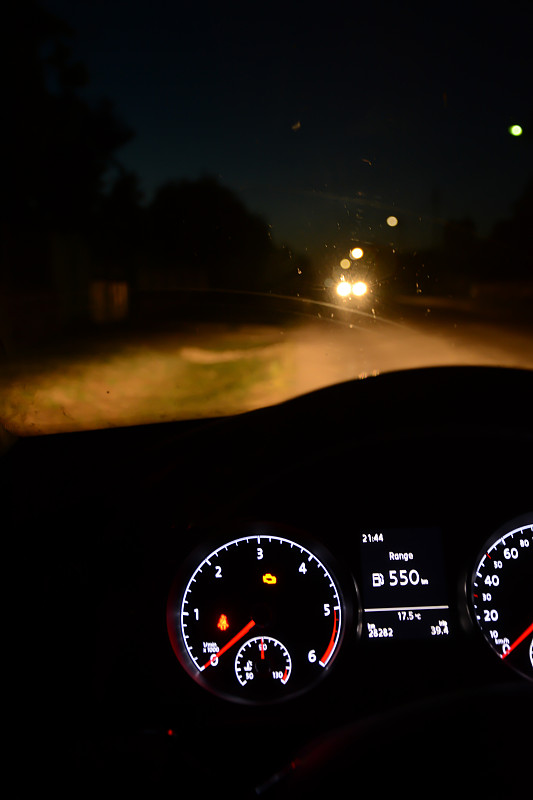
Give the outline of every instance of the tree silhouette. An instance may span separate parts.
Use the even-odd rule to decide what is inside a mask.
[[[487,260],[490,264],[493,276],[501,279],[512,278],[522,280],[533,280],[533,257],[531,247],[531,226],[533,218],[533,178],[529,178],[522,193],[513,204],[511,217],[496,223],[493,227],[488,242]]]
[[[170,271],[203,274],[210,287],[227,288],[260,288],[275,250],[270,238],[268,225],[259,217],[249,212],[237,196],[229,189],[223,186],[213,177],[207,176],[195,181],[185,180],[168,182],[158,189],[148,210],[149,220],[149,235],[157,261]]]
[[[68,26],[31,0],[11,0],[4,23],[8,82],[4,106],[5,161],[6,166],[2,187],[2,217],[5,224],[26,229],[37,226],[41,229],[60,231],[83,230],[96,207],[102,190],[104,176],[112,164],[116,150],[131,138],[132,132],[116,118],[111,101],[103,100],[95,109],[80,97],[79,90],[88,80],[87,71],[81,63],[73,61],[65,39],[73,35]]]
[[[286,289],[297,269],[289,249],[274,247],[266,221],[249,211],[235,193],[209,175],[196,180],[174,180],[161,185],[148,207],[143,205],[138,176],[122,168],[115,155],[133,134],[116,116],[111,101],[103,99],[96,107],[84,100],[81,90],[89,80],[85,65],[74,60],[69,44],[74,31],[32,0],[10,0],[4,26],[7,33],[8,90],[5,102],[6,166],[1,187],[5,261],[8,265],[6,285],[26,291],[48,289],[60,295],[63,310],[71,303],[80,312],[91,279],[127,280],[134,289],[142,273],[144,288],[154,288],[154,274],[163,288],[187,286],[265,290]],[[110,189],[105,189],[111,170],[116,176]]]
[[[146,237],[146,221],[147,211],[142,205],[143,195],[138,174],[119,168],[119,173],[108,192],[100,196],[97,213],[95,214],[93,229],[87,234],[94,263],[94,276],[100,278],[128,280],[132,286],[136,285],[138,272],[143,262],[149,260],[149,244]]]

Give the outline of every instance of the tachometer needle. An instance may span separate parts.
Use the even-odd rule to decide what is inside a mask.
[[[502,659],[506,658],[522,641],[527,638],[529,634],[533,632],[533,623],[531,623],[527,629],[517,638],[501,656]]]
[[[255,621],[250,619],[250,622],[230,640],[215,654],[217,659],[224,653],[229,649],[238,641],[247,634],[250,629],[255,625]],[[213,663],[210,658],[203,666],[201,669],[202,671]]]

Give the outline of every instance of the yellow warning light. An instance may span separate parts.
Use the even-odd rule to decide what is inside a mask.
[[[222,631],[226,631],[229,627],[229,623],[226,615],[225,614],[221,614],[219,619],[217,623],[217,628]]]
[[[266,573],[263,577],[263,582],[266,584],[272,585],[277,583],[277,577],[269,573]]]

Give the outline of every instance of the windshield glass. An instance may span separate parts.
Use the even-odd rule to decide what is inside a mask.
[[[459,364],[533,368],[533,276],[530,236],[533,202],[531,3],[509,2],[503,12],[479,3],[393,4],[332,3],[311,9],[257,9],[211,3],[188,7],[159,0],[128,2],[25,1],[11,4],[7,49],[10,62],[2,217],[3,266],[0,278],[0,421],[6,430],[24,435],[226,415],[261,407],[336,382],[406,368]]]

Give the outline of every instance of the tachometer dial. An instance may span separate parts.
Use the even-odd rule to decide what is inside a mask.
[[[471,579],[471,602],[474,618],[488,643],[497,656],[515,669],[533,679],[533,512],[510,522],[497,531],[487,542],[477,560]]]
[[[316,543],[302,544],[302,537],[287,529],[264,524],[247,526],[246,534],[229,540],[208,553],[197,552],[176,581],[169,598],[167,613],[167,627],[174,650],[184,668],[201,685],[219,695],[240,702],[265,702],[286,699],[306,690],[326,674],[338,654],[351,609],[350,591],[343,591],[331,556]]]

